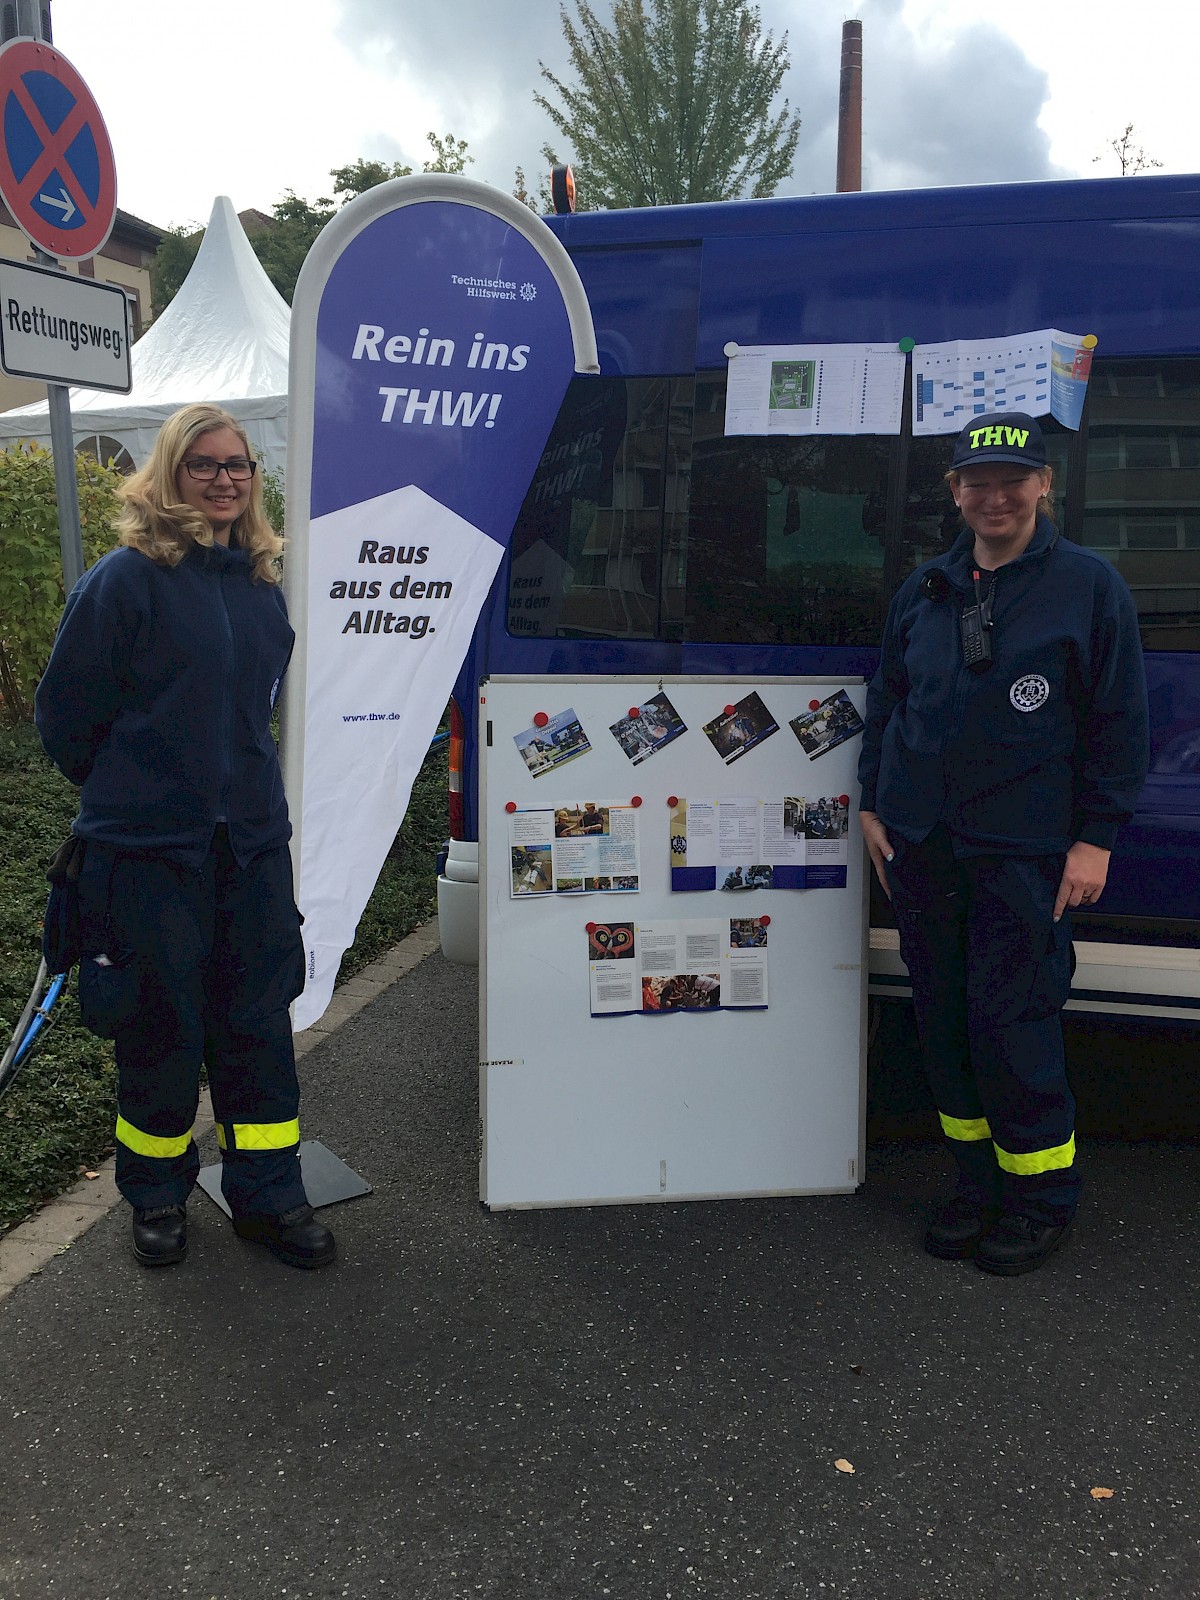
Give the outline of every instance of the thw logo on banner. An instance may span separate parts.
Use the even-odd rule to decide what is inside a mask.
[[[573,371],[598,372],[594,333],[583,287],[565,250],[542,221],[509,195],[458,176],[430,175],[396,179],[364,193],[338,213],[315,242],[298,280],[291,325],[285,592],[297,640],[283,695],[283,769],[291,814],[298,903],[305,917],[306,986],[293,1011],[297,1030],[310,1026],[326,1010],[340,964],[407,807],[411,788],[447,700]]]

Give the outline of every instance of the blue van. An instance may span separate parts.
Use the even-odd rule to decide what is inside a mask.
[[[1076,918],[1075,1008],[1194,1018],[1200,1007],[1200,247],[1200,177],[1135,178],[825,196],[550,217],[590,295],[602,375],[572,380],[457,683],[451,713],[451,837],[438,886],[443,948],[451,960],[479,959],[476,686],[488,674],[575,676],[597,674],[872,675],[887,601],[907,572],[953,540],[958,518],[943,481],[950,439],[912,436],[908,399],[899,437],[725,437],[726,344],[940,342],[1056,327],[1099,338],[1081,428],[1071,433],[1045,418],[1062,532],[1111,558],[1128,582],[1140,612],[1152,713],[1152,770],[1135,819],[1120,837],[1101,906]],[[875,995],[907,992],[886,899],[872,904],[871,985]]]

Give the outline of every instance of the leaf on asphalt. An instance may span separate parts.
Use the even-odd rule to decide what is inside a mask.
[[[1101,1487],[1093,1487],[1090,1491],[1091,1498],[1095,1500],[1104,1500],[1113,1498],[1115,1492],[1111,1488]]]
[[[88,1169],[84,1174],[85,1178],[89,1180],[95,1180],[99,1178],[99,1172],[94,1170]]]
[[[840,1472],[853,1475],[856,1469],[846,1458],[837,1458],[834,1463],[836,1469]]]
[[[860,1376],[864,1374],[864,1367],[860,1364],[852,1364],[849,1369],[853,1375]]]

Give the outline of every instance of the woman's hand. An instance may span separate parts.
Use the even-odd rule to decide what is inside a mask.
[[[1059,921],[1064,909],[1092,905],[1097,901],[1105,886],[1111,851],[1078,840],[1068,851],[1054,909],[1053,921]]]
[[[890,900],[891,892],[887,876],[885,863],[890,862],[894,853],[885,827],[878,815],[871,811],[862,810],[859,814],[862,831],[876,874],[885,893]]]

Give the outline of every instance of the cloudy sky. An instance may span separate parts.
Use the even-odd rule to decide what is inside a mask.
[[[540,59],[562,75],[566,68],[557,0],[208,0],[202,8],[155,0],[52,0],[55,44],[82,73],[103,111],[116,153],[120,206],[160,226],[205,221],[216,194],[229,194],[237,207],[267,210],[288,188],[310,198],[329,192],[329,170],[362,156],[422,164],[428,129],[467,139],[475,159],[469,175],[509,189],[518,163],[532,176],[555,129],[532,101]],[[788,35],[792,64],[785,90],[803,122],[794,176],[779,192],[814,193],[834,187],[839,51],[842,19],[857,14],[864,25],[864,188],[1099,176],[1119,170],[1108,144],[1132,121],[1137,142],[1169,172],[1200,172],[1200,120],[1195,113],[1200,11],[1194,0],[1003,0],[862,0],[857,9],[829,0],[759,0],[764,27]],[[608,0],[593,0],[600,16],[609,15]]]

